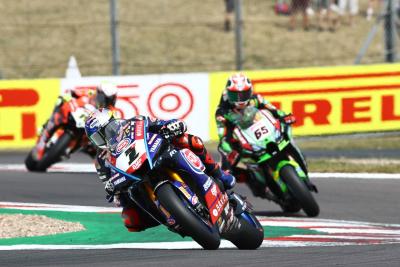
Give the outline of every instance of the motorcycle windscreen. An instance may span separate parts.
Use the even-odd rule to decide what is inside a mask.
[[[146,141],[144,137],[145,133],[144,126],[144,121],[137,121],[133,124],[120,124],[119,127],[123,127],[117,131],[117,137],[111,140],[107,139],[109,142],[113,142],[114,148],[114,155],[116,159],[115,163],[117,168],[124,171],[128,173],[132,173],[139,169],[147,160],[147,146]],[[117,128],[110,128],[110,133]],[[119,125],[113,124],[117,127]]]
[[[127,120],[117,119],[113,120],[108,123],[104,130],[104,138],[107,145],[110,150],[114,151],[119,143],[121,142],[125,134],[125,128],[127,128],[128,124]]]
[[[95,132],[95,133],[89,136],[89,138],[94,145],[95,143],[95,145],[100,147],[106,145],[106,143],[104,135],[99,131],[100,132]]]

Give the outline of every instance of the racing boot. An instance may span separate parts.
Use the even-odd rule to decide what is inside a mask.
[[[277,201],[278,199],[271,191],[268,186],[257,179],[255,174],[253,173],[254,172],[242,170],[247,173],[246,174],[246,178],[245,182],[248,186],[252,192],[254,196],[263,198],[274,201]]]
[[[207,171],[207,167],[206,170],[206,174],[213,177],[213,178],[218,180],[222,182],[223,186],[225,191],[233,188],[236,183],[236,178],[228,172],[224,171],[220,168],[218,164],[216,164],[214,169],[210,172]]]

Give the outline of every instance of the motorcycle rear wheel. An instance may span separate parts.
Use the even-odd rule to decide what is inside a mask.
[[[157,188],[156,193],[158,199],[160,203],[174,218],[179,225],[183,228],[184,232],[191,236],[193,239],[205,249],[210,250],[215,250],[219,248],[220,242],[220,236],[218,231],[215,226],[210,229],[202,220],[198,215],[190,210],[183,204],[182,200],[173,189],[172,185],[168,183],[165,183]]]
[[[245,211],[237,217],[239,221],[239,225],[238,229],[234,229],[230,232],[224,234],[223,237],[228,240],[232,242],[238,249],[247,250],[254,250],[260,247],[264,239],[264,230],[256,217],[252,214]]]
[[[43,172],[44,172],[53,164],[60,161],[62,156],[63,156],[73,137],[67,132],[65,132],[56,142],[56,143],[49,148],[44,154],[41,160],[38,161],[36,165],[36,171]]]
[[[292,166],[286,165],[280,170],[280,174],[282,178],[288,187],[289,191],[292,195],[298,202],[306,214],[310,217],[314,217],[318,216],[320,211],[317,202],[304,182],[300,179],[295,170]]]

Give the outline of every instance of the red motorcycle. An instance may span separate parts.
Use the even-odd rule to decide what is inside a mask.
[[[56,107],[51,117],[43,127],[39,135],[35,147],[30,151],[25,160],[25,166],[30,171],[44,172],[52,165],[65,159],[78,150],[82,150],[90,155],[94,157],[96,150],[89,141],[84,130],[85,120],[96,107],[81,99],[72,98],[71,100],[62,103]],[[49,134],[48,128],[52,129]]]

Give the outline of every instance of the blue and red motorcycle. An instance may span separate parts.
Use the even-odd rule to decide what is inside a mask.
[[[256,249],[262,244],[264,236],[263,228],[257,219],[251,212],[250,205],[235,194],[227,195],[213,178],[204,173],[204,166],[200,159],[191,151],[187,149],[178,149],[160,135],[148,132],[147,120],[132,122],[121,120],[114,120],[105,127],[106,138],[111,146],[111,158],[106,162],[112,173],[112,185],[117,189],[122,183],[125,187],[118,190],[122,206],[133,204],[138,207],[153,220],[154,225],[164,224],[170,230],[184,236],[189,236],[205,249],[217,249],[220,245],[221,237],[229,240],[240,249]],[[114,133],[108,138],[106,133]]]

